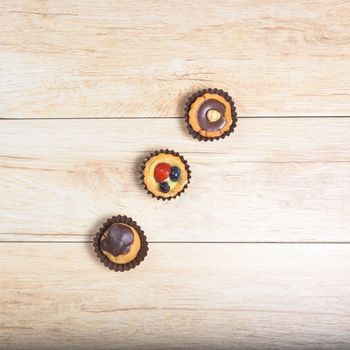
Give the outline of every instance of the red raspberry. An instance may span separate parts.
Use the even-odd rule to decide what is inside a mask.
[[[164,180],[168,178],[171,170],[171,165],[170,165],[166,163],[158,163],[154,170],[154,174],[155,180],[159,183],[163,182]]]

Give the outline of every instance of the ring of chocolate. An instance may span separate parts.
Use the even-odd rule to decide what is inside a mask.
[[[232,132],[233,132],[237,122],[237,114],[233,99],[228,93],[217,89],[203,89],[191,96],[187,101],[185,108],[185,116],[188,130],[193,137],[201,141],[211,141],[226,137]]]

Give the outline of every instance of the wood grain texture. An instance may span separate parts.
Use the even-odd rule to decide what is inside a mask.
[[[350,345],[350,288],[347,277],[350,272],[350,245],[301,245],[165,244],[151,244],[149,255],[142,265],[132,271],[122,274],[111,272],[96,260],[89,245],[81,243],[52,244],[46,243],[19,244],[1,243],[0,248],[0,268],[2,279],[0,294],[1,311],[0,322],[0,348],[77,349],[115,348],[140,349],[140,344],[147,349],[182,348],[229,349],[348,349]]]
[[[88,241],[107,217],[120,213],[133,217],[144,229],[150,241],[349,241],[350,208],[347,204],[350,187],[350,118],[327,119],[257,119],[241,120],[236,133],[227,139],[213,143],[200,143],[184,133],[182,120],[72,120],[2,121],[0,133],[0,224],[1,240],[65,240]],[[149,151],[172,146],[186,157],[192,169],[192,182],[183,197],[164,203],[148,196],[139,183],[138,166]]]
[[[350,258],[350,206],[350,119],[339,116],[349,116],[350,1],[297,1],[257,0],[180,2],[172,0],[71,1],[31,0],[23,2],[4,0],[0,6],[0,349],[194,349],[350,349]],[[150,243],[149,255],[140,267],[125,274],[112,273],[98,261],[88,241],[107,217],[120,213],[131,216],[143,227]],[[219,143],[200,143],[187,135],[182,117],[185,98],[198,89],[212,86],[229,91],[235,100],[240,118],[235,134]],[[184,196],[169,203],[159,202],[147,195],[138,183],[137,170],[141,161],[149,152],[161,148],[175,149],[186,157],[193,172],[192,182]],[[294,118],[243,118],[265,116]]]
[[[69,1],[40,1],[32,0],[21,2],[6,0],[0,4],[0,61],[0,118],[35,118],[146,117],[172,117],[182,115],[184,99],[197,89],[212,86],[222,88],[230,92],[236,100],[239,116],[327,115],[332,116],[349,115],[350,55],[350,4],[347,0],[298,2],[290,0],[281,3],[275,0],[262,1],[196,1],[191,3],[175,1]]]

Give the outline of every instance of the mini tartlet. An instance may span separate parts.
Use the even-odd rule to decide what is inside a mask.
[[[96,234],[93,243],[97,256],[103,264],[111,270],[123,272],[134,268],[143,261],[147,254],[148,248],[148,244],[144,233],[137,223],[127,216],[117,215],[119,216],[114,216],[105,222]]]
[[[189,166],[186,160],[178,153],[167,149],[153,152],[143,161],[141,168],[141,181],[148,193],[157,198],[157,199],[168,200],[175,198],[183,193],[190,183],[191,173]]]
[[[236,128],[237,116],[236,109],[232,97],[225,91],[216,89],[205,89],[197,92],[188,99],[185,108],[185,116],[188,130],[193,137],[201,141],[211,141],[226,137]]]

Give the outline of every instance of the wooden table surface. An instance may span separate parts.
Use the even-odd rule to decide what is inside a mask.
[[[350,1],[344,1],[193,1],[68,1],[40,0],[17,1],[3,0],[0,8],[0,349],[149,349],[189,349],[196,348],[219,349],[349,349],[350,340]],[[95,258],[91,243],[92,237],[105,218],[116,214],[130,215],[142,226],[150,243],[149,255],[137,269],[126,273],[112,273]],[[186,133],[183,117],[184,100],[193,92],[204,87],[218,87],[230,92],[236,102],[239,119],[237,130],[229,138],[211,143],[197,142]],[[146,194],[139,184],[136,169],[149,151],[168,147],[182,153],[191,165],[194,177],[185,195],[170,202],[157,201]]]

